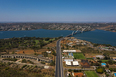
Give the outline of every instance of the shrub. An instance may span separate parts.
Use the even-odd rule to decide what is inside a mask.
[[[45,64],[46,63],[42,61],[41,64]]]
[[[97,74],[98,73],[102,74],[104,72],[103,69],[104,68],[97,68],[96,72],[97,70]]]
[[[72,72],[72,70],[70,69],[67,71]]]
[[[4,60],[15,61],[17,61],[17,59],[15,58],[6,58],[2,60]]]
[[[26,63],[27,62],[25,58],[24,60],[23,58],[22,63]]]

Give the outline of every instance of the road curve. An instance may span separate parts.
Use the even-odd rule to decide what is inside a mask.
[[[56,61],[56,66],[55,77],[63,77],[63,75],[64,77],[63,72],[62,59],[61,51],[60,42],[63,38],[62,38],[58,40],[56,46],[56,54],[57,52]]]

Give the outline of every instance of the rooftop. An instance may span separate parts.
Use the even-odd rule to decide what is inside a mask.
[[[73,63],[72,61],[73,65],[79,65],[78,61],[73,61]]]
[[[78,73],[74,73],[74,76],[77,77],[75,76],[82,77],[85,75],[83,73],[79,72]]]
[[[70,61],[66,61],[66,65],[71,65],[71,62]]]
[[[63,50],[63,52],[76,52],[76,50]]]
[[[81,63],[82,67],[86,68],[90,68],[90,64],[89,64],[88,60],[81,60]]]

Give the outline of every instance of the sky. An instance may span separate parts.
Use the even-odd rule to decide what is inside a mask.
[[[0,0],[0,22],[116,22],[116,0]]]

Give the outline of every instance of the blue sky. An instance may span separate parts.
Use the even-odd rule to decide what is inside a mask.
[[[0,22],[116,22],[116,0],[0,0]]]

